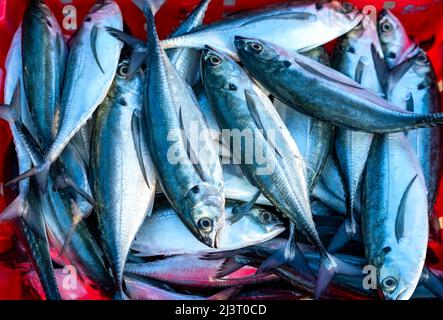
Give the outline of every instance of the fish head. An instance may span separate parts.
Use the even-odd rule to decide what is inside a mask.
[[[198,240],[205,244],[209,247],[216,248],[220,246],[224,223],[224,198],[220,191],[215,187],[206,183],[201,183],[191,188],[186,195],[183,202],[184,212],[184,220],[190,230]]]
[[[315,8],[317,17],[326,23],[328,23],[335,28],[339,28],[341,32],[339,33],[344,33],[351,29],[361,20],[363,16],[361,12],[352,4],[348,2],[344,1],[323,1],[321,0],[315,3]]]
[[[414,44],[407,34],[402,24],[394,14],[388,10],[385,9],[381,11],[378,21],[378,25],[377,28],[385,59],[389,67],[392,68],[399,63],[404,55]]]
[[[383,262],[378,269],[378,286],[380,295],[387,300],[406,300],[410,298],[415,290],[419,280],[423,265],[416,262],[416,256],[408,250],[397,248],[393,248],[388,253],[384,254]]]
[[[218,90],[226,90],[233,91],[244,83],[243,79],[245,75],[240,66],[231,58],[227,55],[211,47],[207,46],[203,50],[201,60],[201,71],[203,82],[206,87],[209,86],[213,89]]]
[[[97,21],[101,20],[105,17],[118,15],[118,16],[122,15],[120,9],[116,2],[112,0],[98,0],[93,6],[85,17],[83,23],[84,27],[90,27],[94,26]]]
[[[60,30],[58,22],[51,10],[45,2],[41,0],[31,1],[29,5],[25,14],[26,18],[31,16],[34,20],[35,18],[43,24],[46,24],[47,28],[52,31],[53,34],[59,34]]]
[[[417,84],[418,88],[424,89],[427,88],[436,81],[432,66],[430,61],[425,51],[420,48],[418,53],[414,59],[414,63],[411,69],[417,81],[412,81]]]
[[[243,64],[247,66],[247,69],[255,75],[265,72],[269,74],[276,74],[288,68],[293,64],[290,52],[274,44],[258,39],[235,36],[235,44],[239,57]]]

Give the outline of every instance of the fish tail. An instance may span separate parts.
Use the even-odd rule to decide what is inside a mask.
[[[15,219],[21,216],[22,216],[23,212],[22,208],[23,206],[23,197],[19,195],[0,215],[0,223],[7,222]]]
[[[50,171],[51,163],[49,162],[45,162],[40,166],[36,167],[36,170],[35,175],[39,189],[42,193],[46,193],[48,181],[49,171]]]
[[[60,250],[59,257],[61,257],[65,252],[70,243],[78,225],[82,222],[84,216],[75,201],[71,199],[71,213],[73,217],[70,228],[65,238],[62,249]]]
[[[35,167],[27,171],[13,179],[8,182],[4,185],[4,188],[8,188],[13,186],[17,184],[21,181],[32,177],[36,175],[38,172],[38,167]]]
[[[424,121],[425,127],[434,126],[439,126],[443,125],[443,113],[432,113],[425,118],[425,123]]]
[[[238,285],[240,286],[234,286],[219,292],[209,297],[208,296],[208,300],[228,300],[230,299],[241,291],[242,287],[242,286]]]

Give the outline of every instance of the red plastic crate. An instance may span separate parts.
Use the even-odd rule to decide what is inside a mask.
[[[373,0],[350,0],[361,9],[371,4],[377,11],[384,7],[392,10],[402,21],[410,35],[416,38],[420,42],[436,37],[434,44],[428,53],[436,71],[441,91],[443,90],[443,22],[441,18],[443,14],[443,2],[436,0],[391,1]],[[28,0],[0,0],[0,99],[3,100],[4,63],[12,37],[20,22]],[[198,0],[167,0],[165,5],[161,8],[156,17],[160,37],[164,37],[185,18],[198,2]],[[219,19],[226,13],[246,9],[261,7],[267,4],[281,1],[271,0],[213,0],[209,7],[205,20],[206,23]],[[12,299],[27,298],[23,295],[22,286],[22,275],[20,271],[9,269],[5,266],[0,265],[0,299]],[[15,161],[9,128],[4,121],[0,120],[0,183],[10,180],[12,163]],[[95,2],[94,0],[45,0],[58,18],[61,25],[64,18],[63,10],[72,5],[77,10],[77,26],[80,26],[84,16]],[[137,37],[144,38],[145,34],[144,28],[145,22],[143,15],[130,0],[117,0],[122,10],[126,24]],[[13,226],[8,224],[0,226],[0,254],[12,248]],[[443,248],[436,243],[430,243],[429,248],[439,260],[437,267],[443,270]],[[440,218],[440,226],[443,227],[443,186],[439,193],[435,207],[436,212]],[[4,208],[12,196],[0,196],[0,211]],[[64,30],[67,35],[72,35],[73,31]],[[94,299],[100,298],[94,294],[88,297]]]

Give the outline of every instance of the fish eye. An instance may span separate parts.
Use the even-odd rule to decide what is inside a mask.
[[[352,12],[352,11],[354,8],[354,7],[351,3],[347,2],[344,2],[342,5],[342,7],[341,12],[345,14]]]
[[[128,75],[129,69],[127,64],[126,63],[122,63],[124,64],[120,65],[117,71],[118,75],[122,77],[126,77]]]
[[[417,56],[417,62],[421,63],[423,64],[428,62],[428,59],[426,55],[427,54],[421,53]]]
[[[213,225],[213,224],[212,220],[206,217],[202,218],[198,221],[198,227],[203,230],[203,231],[208,233],[212,231]]]
[[[91,17],[89,16],[85,18],[85,21],[88,22],[92,21]]]
[[[323,3],[321,2],[317,2],[315,5],[315,6],[317,10],[321,10],[323,7]]]
[[[261,44],[257,43],[253,42],[255,43],[250,43],[249,46],[254,52],[258,54],[262,52],[263,50],[263,46]]]
[[[387,276],[389,277],[384,278],[381,283],[384,290],[388,292],[393,292],[396,288],[398,284],[398,283],[397,279],[391,276]]]
[[[266,211],[262,211],[260,214],[260,219],[261,219],[263,223],[268,223],[272,221],[272,217],[271,213],[270,213]]]
[[[393,28],[392,24],[386,21],[381,24],[381,31],[385,33],[388,33],[392,31],[393,29]]]
[[[221,64],[222,63],[222,59],[219,57],[213,54],[211,54],[208,59],[209,62],[211,66],[217,66]]]

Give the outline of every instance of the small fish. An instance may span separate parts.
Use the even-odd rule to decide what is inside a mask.
[[[156,206],[151,216],[147,218],[137,234],[131,248],[135,251],[139,252],[138,256],[151,256],[185,254],[202,253],[217,251],[236,249],[263,242],[273,238],[284,231],[284,227],[282,221],[269,211],[262,209],[258,207],[254,207],[245,214],[241,216],[239,220],[231,224],[231,220],[236,218],[236,214],[232,212],[233,206],[229,204],[226,208],[226,219],[224,230],[220,239],[220,244],[217,249],[208,247],[198,241],[180,220],[180,219],[174,211],[169,205],[163,203]]]

